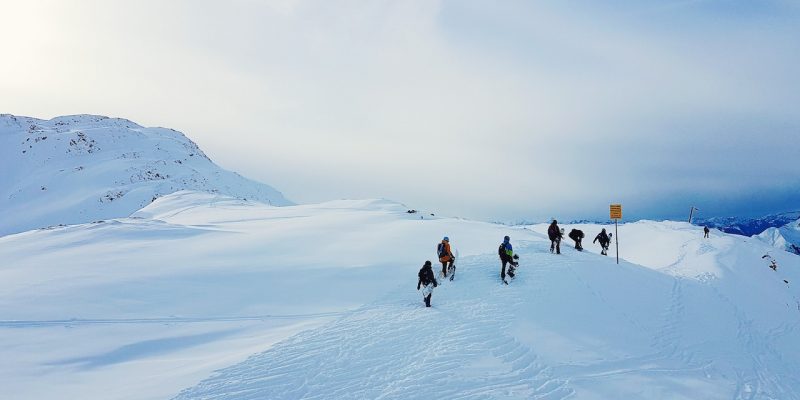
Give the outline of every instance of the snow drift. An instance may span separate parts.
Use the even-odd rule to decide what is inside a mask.
[[[189,139],[177,131],[161,128],[144,128],[128,120],[88,115],[65,116],[46,120],[2,114],[0,118],[0,206],[0,235],[62,224],[71,224],[127,216],[163,195],[186,189],[216,193],[278,205],[290,204],[278,191],[266,185],[252,181],[218,167]]]

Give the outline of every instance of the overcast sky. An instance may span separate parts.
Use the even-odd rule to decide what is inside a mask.
[[[419,0],[320,1],[140,1],[0,1],[0,112],[48,119],[59,115],[85,113],[128,118],[144,126],[165,126],[184,132],[221,166],[274,186],[295,202],[307,203],[342,198],[384,197],[443,214],[490,220],[607,218],[609,203],[622,203],[626,218],[686,218],[691,205],[699,207],[703,216],[732,215],[749,216],[800,208],[800,4],[796,1],[450,1]]]

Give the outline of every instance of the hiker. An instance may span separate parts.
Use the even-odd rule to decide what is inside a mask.
[[[560,254],[560,242],[563,235],[563,230],[560,229],[557,224],[557,220],[554,219],[548,229],[548,236],[551,241],[550,253],[553,253],[555,249],[556,254]]]
[[[607,251],[610,243],[610,236],[606,233],[606,229],[604,227],[599,234],[594,238],[593,243],[599,241],[602,249],[601,251],[601,255],[607,255]]]
[[[431,307],[431,299],[432,293],[434,288],[438,286],[438,283],[435,278],[434,274],[432,270],[432,264],[429,260],[424,263],[423,267],[419,270],[418,275],[418,282],[417,291],[422,287],[422,291],[423,299],[427,307]]]
[[[584,239],[584,234],[582,230],[572,229],[569,235],[570,238],[575,241],[575,249],[579,251],[583,251],[582,242],[583,237]]]
[[[508,284],[506,280],[506,265],[510,264],[515,267],[519,265],[514,259],[514,255],[512,246],[510,242],[510,237],[505,235],[503,243],[501,243],[499,247],[498,252],[501,262],[501,279],[503,283]]]
[[[704,226],[704,238],[709,238],[709,233],[710,231],[708,227],[706,226]]]
[[[447,276],[448,268],[452,268],[454,263],[454,259],[449,242],[449,237],[445,236],[442,241],[438,244],[437,249],[439,260],[442,265],[442,276],[446,278]]]

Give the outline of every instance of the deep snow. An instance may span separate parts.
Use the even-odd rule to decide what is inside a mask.
[[[561,256],[549,254],[544,224],[523,228],[406,213],[406,207],[384,200],[338,201],[314,205],[279,207],[212,194],[181,192],[160,198],[131,217],[0,237],[0,382],[8,399],[69,398],[127,399],[200,398],[244,399],[251,398],[575,398],[800,399],[799,256],[776,250],[755,239],[713,232],[710,239],[702,239],[702,229],[685,223],[644,221],[619,226],[621,264],[614,264],[614,246],[607,258],[590,242],[601,226],[575,225],[587,233],[584,252],[576,252],[564,241]],[[460,254],[456,281],[445,281],[433,294],[433,309],[425,309],[416,286],[416,272],[426,259],[434,260],[436,243],[446,234]],[[496,247],[507,233],[522,259],[517,278],[508,286],[500,284]],[[774,272],[762,257],[768,252],[780,265]]]

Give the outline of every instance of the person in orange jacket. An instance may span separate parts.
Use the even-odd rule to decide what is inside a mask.
[[[442,241],[438,244],[437,249],[439,260],[442,264],[442,276],[447,278],[448,267],[452,268],[454,263],[454,259],[449,242],[449,237],[445,236]]]

